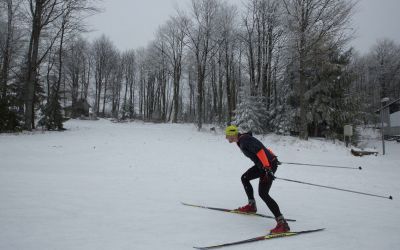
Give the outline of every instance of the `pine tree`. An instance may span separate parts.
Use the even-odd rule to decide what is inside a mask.
[[[320,55],[318,62],[311,67],[310,85],[312,86],[306,93],[306,99],[309,105],[310,112],[307,115],[309,133],[314,136],[319,136],[336,137],[340,134],[343,134],[343,126],[349,123],[353,124],[357,122],[356,119],[358,110],[357,105],[357,98],[348,94],[353,78],[353,74],[347,69],[352,55],[351,50],[341,54],[337,49],[332,48],[326,53],[321,53],[317,50],[316,55]]]
[[[299,130],[298,127],[299,122],[296,122],[296,118],[299,117],[295,115],[298,113],[298,108],[295,107],[295,105],[289,105],[289,102],[295,98],[294,93],[287,84],[282,84],[282,88],[281,93],[283,93],[280,98],[280,104],[271,110],[271,115],[269,123],[272,131],[278,134],[282,134],[287,135],[291,134],[294,132]]]
[[[23,114],[22,112],[19,112],[19,107],[22,105],[20,100],[18,97],[17,93],[18,87],[14,84],[10,84],[12,85],[7,86],[6,93],[0,99],[0,132],[9,132],[20,131],[22,130]]]
[[[59,96],[53,94],[49,99],[49,101],[41,108],[42,110],[43,115],[41,119],[39,121],[39,126],[45,127],[48,130],[65,130],[63,127],[63,122],[67,120],[64,117],[62,112],[62,108],[60,103]]]
[[[283,81],[278,86],[278,105],[273,111],[271,119],[271,124],[273,131],[279,134],[294,135],[298,135],[300,130],[300,122],[299,97],[298,92],[295,87],[297,83],[298,79],[298,74],[297,65],[293,60],[287,64],[285,73]]]
[[[239,127],[244,131],[251,131],[257,133],[263,133],[268,131],[268,121],[270,116],[268,112],[266,103],[265,98],[257,96],[251,96],[248,91],[241,91],[242,96],[242,100],[238,104],[235,111],[234,110],[235,115],[234,117],[233,124],[235,124]]]
[[[120,112],[120,116],[122,120],[124,120],[128,118],[132,119],[134,116],[134,108],[133,104],[129,101],[124,101],[122,105],[121,111]]]

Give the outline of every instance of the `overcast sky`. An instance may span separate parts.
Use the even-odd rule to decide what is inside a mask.
[[[120,50],[135,49],[146,45],[155,37],[155,33],[158,27],[164,23],[170,16],[175,15],[177,6],[185,10],[189,6],[190,0],[103,0],[101,6],[104,11],[88,19],[89,27],[94,30],[87,36],[92,39],[104,34],[109,37]],[[356,33],[356,37],[351,43],[356,49],[362,53],[366,53],[375,44],[378,39],[389,38],[400,44],[400,16],[398,12],[400,11],[400,0],[359,0],[353,22]],[[240,7],[242,0],[229,0],[236,3]]]

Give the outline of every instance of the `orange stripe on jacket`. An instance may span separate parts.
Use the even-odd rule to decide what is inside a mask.
[[[270,168],[270,164],[265,152],[262,148],[257,154],[258,159],[260,160],[263,165],[263,167],[268,168]]]

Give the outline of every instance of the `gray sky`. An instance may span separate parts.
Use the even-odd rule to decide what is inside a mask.
[[[101,6],[105,11],[87,19],[90,26],[94,31],[87,35],[91,39],[104,34],[109,37],[120,50],[133,49],[146,45],[155,37],[155,33],[158,27],[164,23],[170,16],[175,15],[177,6],[184,9],[188,7],[191,0],[103,0]],[[400,16],[398,12],[400,11],[400,0],[359,0],[353,23],[356,33],[356,37],[350,44],[362,53],[366,53],[375,44],[378,39],[387,38],[393,39],[398,44],[400,44]],[[240,9],[241,0],[229,0],[238,3]]]

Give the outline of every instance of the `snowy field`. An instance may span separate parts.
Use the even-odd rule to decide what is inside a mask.
[[[240,179],[241,174],[252,164],[236,146],[227,142],[222,132],[198,131],[193,125],[149,124],[140,122],[117,124],[105,120],[93,121],[72,121],[66,123],[67,132],[38,132],[15,135],[0,135],[0,250],[73,250],[166,249],[177,250],[244,239],[268,233],[275,225],[275,220],[225,213],[185,206],[180,201],[217,207],[236,208],[247,202]],[[281,165],[275,176],[394,197],[392,200],[360,195],[276,180],[270,193],[278,201],[284,216],[298,220],[289,224],[294,231],[325,227],[326,231],[305,235],[246,244],[225,249],[300,249],[304,250],[319,249],[329,250],[360,249],[366,250],[389,249],[400,249],[400,143],[386,142],[387,155],[355,157],[341,144],[318,140],[302,141],[295,138],[270,135],[260,139],[278,155],[281,161],[362,167],[363,171],[303,166]],[[266,206],[256,194],[259,212],[270,214]],[[369,140],[367,146],[381,151],[380,141]],[[253,181],[253,187],[257,190],[258,181]]]

